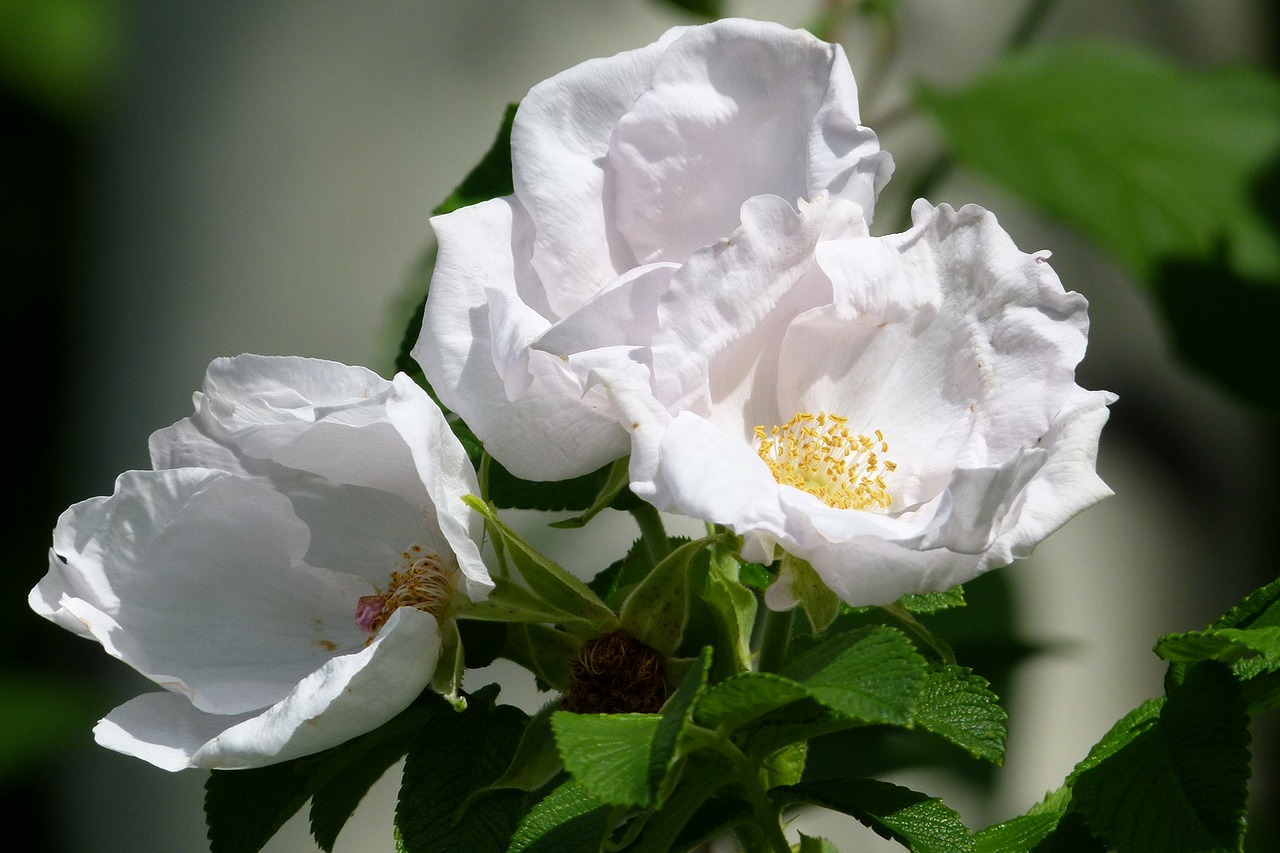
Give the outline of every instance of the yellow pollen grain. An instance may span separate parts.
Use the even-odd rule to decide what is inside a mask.
[[[836,509],[885,510],[893,504],[884,476],[896,470],[897,464],[884,457],[889,451],[889,445],[881,430],[877,429],[870,435],[850,432],[845,417],[824,412],[800,412],[784,425],[769,428],[759,425],[754,428],[757,454],[768,466],[777,482],[806,491]]]

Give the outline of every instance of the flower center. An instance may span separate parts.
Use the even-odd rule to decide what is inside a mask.
[[[886,510],[893,502],[883,476],[896,470],[896,463],[881,457],[890,450],[882,432],[878,428],[872,436],[851,433],[847,425],[847,418],[824,412],[816,414],[801,412],[785,424],[767,430],[762,426],[754,427],[758,455],[769,467],[777,482],[806,491],[835,509]]]
[[[415,545],[402,554],[404,571],[392,571],[387,591],[361,597],[356,604],[355,620],[361,630],[374,636],[400,607],[412,607],[430,613],[441,621],[449,615],[456,586],[457,569],[448,564],[437,554],[424,552],[421,546]]]

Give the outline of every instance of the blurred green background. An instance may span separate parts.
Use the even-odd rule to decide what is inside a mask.
[[[0,0],[0,250],[11,292],[5,354],[16,386],[9,407],[12,493],[4,516],[8,561],[0,603],[6,653],[0,669],[0,800],[29,833],[31,851],[179,851],[204,849],[200,773],[169,774],[93,746],[93,720],[146,685],[107,656],[29,613],[23,597],[46,569],[49,533],[60,511],[72,502],[110,491],[117,472],[146,465],[147,434],[184,416],[209,360],[246,351],[333,358],[386,372],[421,289],[413,275],[430,244],[429,212],[486,150],[504,107],[538,81],[578,61],[643,45],[696,15],[660,0],[448,0],[154,2],[143,0]],[[1167,258],[1140,286],[1133,263],[1099,234],[1068,226],[1035,193],[941,161],[942,129],[909,107],[921,80],[945,93],[983,74],[1022,21],[1033,24],[1032,44],[1097,39],[1152,51],[1196,75],[1224,65],[1280,72],[1280,5],[1268,0],[907,0],[864,3],[724,2],[724,13],[810,26],[835,7],[867,7],[836,25],[862,88],[865,119],[898,162],[876,230],[890,230],[926,176],[930,201],[986,204],[1025,251],[1048,247],[1064,284],[1090,298],[1094,333],[1079,383],[1121,394],[1103,438],[1100,468],[1118,495],[1075,520],[1008,576],[1020,635],[1044,649],[1014,672],[1006,699],[1012,717],[1009,756],[988,793],[936,772],[901,778],[950,801],[977,828],[1021,812],[1061,779],[1116,718],[1158,690],[1162,668],[1149,649],[1161,633],[1198,627],[1275,573],[1280,374],[1272,373],[1280,281],[1260,282],[1211,258]],[[1275,712],[1255,724],[1255,821],[1274,825],[1280,810],[1280,740]],[[339,851],[389,850],[394,784],[379,786],[339,840]],[[1216,129],[1208,114],[1203,125],[1171,128],[1174,138],[1207,141],[1202,168],[1160,174],[1172,197],[1194,210],[1196,189],[1221,162],[1212,142],[1238,130]],[[607,563],[630,539],[624,522],[604,517],[584,535],[543,534],[548,549],[599,549]],[[296,819],[267,848],[278,853],[315,850]],[[1259,175],[1259,201],[1276,222],[1275,172]],[[1134,115],[1156,114],[1168,90],[1134,101]],[[1051,116],[1068,106],[1050,101],[1026,106]],[[532,701],[515,681],[512,699]]]

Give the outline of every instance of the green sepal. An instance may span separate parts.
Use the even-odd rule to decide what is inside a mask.
[[[494,507],[475,496],[469,495],[462,498],[467,505],[483,516],[492,535],[500,539],[515,563],[530,591],[543,601],[572,618],[574,625],[565,625],[576,632],[580,623],[582,636],[595,636],[617,628],[617,617],[586,584],[555,562],[539,552],[500,519]]]
[[[829,589],[808,561],[785,553],[782,560],[783,567],[780,580],[789,584],[791,595],[802,607],[815,636],[821,635],[829,628],[841,611],[842,602],[836,594]]]
[[[576,636],[546,625],[518,623],[509,625],[502,656],[531,672],[539,689],[562,691],[568,689],[572,676],[570,662],[579,655],[582,643]]]
[[[705,539],[682,544],[659,562],[632,590],[622,604],[618,618],[621,629],[666,657],[674,654],[679,647],[689,615],[690,601],[690,562],[708,544]]]
[[[749,670],[752,658],[751,641],[758,608],[757,596],[741,581],[746,565],[741,564],[729,553],[727,543],[721,542],[713,545],[706,570],[697,589],[697,599],[705,604],[712,616],[718,649],[730,649],[732,653],[716,660],[715,675],[721,680],[735,673]]]

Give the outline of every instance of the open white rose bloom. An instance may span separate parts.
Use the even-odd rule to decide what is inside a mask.
[[[870,211],[892,168],[872,132],[859,124],[854,81],[842,49],[777,25],[730,20],[670,33],[648,48],[582,64],[533,88],[518,110],[511,136],[515,194],[433,219],[440,246],[421,337],[414,352],[444,403],[461,414],[495,458],[521,477],[550,480],[579,475],[630,452],[631,489],[659,508],[725,526],[744,536],[743,557],[768,564],[782,551],[807,561],[842,599],[856,605],[889,603],[904,594],[946,589],[1023,555],[1077,512],[1110,493],[1095,473],[1098,438],[1113,396],[1077,387],[1073,373],[1085,351],[1088,322],[1084,297],[1065,291],[1043,253],[1023,254],[987,211],[916,203],[910,231],[871,237]],[[769,589],[773,607],[790,605],[787,578]]]
[[[121,474],[113,495],[86,500],[63,512],[55,529],[49,572],[30,593],[29,603],[41,616],[90,639],[167,690],[139,696],[112,711],[94,730],[99,743],[172,771],[187,767],[241,768],[269,764],[319,751],[376,728],[405,708],[432,682],[441,648],[443,624],[465,601],[484,597],[491,584],[478,549],[481,525],[460,498],[478,490],[471,464],[431,399],[403,374],[388,382],[370,371],[319,360],[244,356],[212,363],[191,417],[151,436],[152,470]]]

